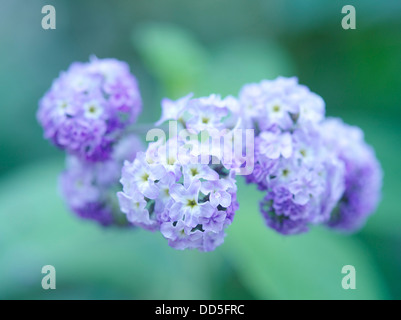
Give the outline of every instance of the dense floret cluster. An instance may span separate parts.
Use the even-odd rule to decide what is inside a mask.
[[[374,211],[379,201],[382,176],[380,166],[371,147],[364,142],[362,131],[358,128],[348,126],[335,119],[325,119],[325,105],[323,99],[304,86],[299,85],[296,78],[279,78],[272,81],[265,80],[260,83],[245,85],[240,92],[240,101],[242,106],[244,123],[249,127],[254,128],[256,133],[255,146],[255,167],[253,173],[246,177],[248,183],[256,183],[259,189],[266,191],[266,195],[261,204],[261,210],[268,226],[284,234],[293,234],[307,231],[309,225],[323,223],[333,228],[345,231],[354,231],[361,227],[367,216]]]
[[[224,241],[225,229],[233,220],[235,212],[238,208],[238,204],[236,200],[236,191],[235,170],[216,157],[211,148],[205,152],[206,148],[195,147],[198,140],[188,141],[181,136],[175,136],[165,141],[161,139],[149,145],[147,152],[138,154],[137,158],[132,162],[126,162],[123,169],[121,182],[124,190],[118,194],[121,208],[131,223],[149,230],[159,230],[168,241],[169,245],[177,249],[196,248],[202,251],[209,251],[213,250]],[[187,128],[189,134],[198,137],[199,133],[209,127],[222,129],[226,127],[223,118],[231,112],[231,98],[223,100],[218,96],[196,99],[187,96],[177,101],[163,100],[163,117],[170,120],[179,120],[181,127]]]
[[[61,193],[68,207],[81,218],[94,220],[105,226],[113,224],[126,225],[126,219],[119,209],[116,193],[119,189],[119,181],[121,174],[121,168],[125,160],[134,160],[137,152],[143,150],[143,146],[139,138],[134,135],[128,135],[121,140],[116,146],[112,155],[109,160],[102,162],[87,162],[68,154],[66,162],[66,170],[60,175],[59,184]]]
[[[329,118],[322,124],[325,144],[336,153],[345,166],[345,173],[344,177],[345,189],[339,202],[333,211],[330,219],[327,223],[329,227],[347,232],[351,232],[357,230],[362,227],[368,216],[374,212],[380,200],[383,174],[381,167],[375,155],[373,148],[365,143],[362,130],[360,128],[351,126],[345,124],[339,119]]]
[[[134,226],[161,233],[172,248],[179,249],[197,249],[201,251],[211,251],[224,242],[227,227],[231,224],[238,209],[236,178],[244,174],[247,183],[256,185],[262,192],[260,209],[267,226],[285,235],[307,232],[312,225],[322,225],[345,232],[353,232],[362,227],[368,216],[375,211],[381,196],[382,170],[372,147],[366,144],[362,130],[345,124],[339,119],[325,117],[325,101],[300,83],[296,78],[280,78],[244,85],[237,98],[230,96],[223,99],[218,95],[196,98],[191,94],[174,101],[166,98],[162,100],[162,115],[156,126],[169,125],[169,133],[155,127],[147,133],[148,146],[144,149],[138,137],[130,132],[142,108],[141,98],[136,79],[130,72],[127,64],[118,60],[93,58],[89,63],[74,63],[54,81],[51,88],[40,101],[37,117],[44,130],[45,137],[67,153],[67,167],[60,177],[60,190],[69,208],[81,218],[94,220],[104,226],[113,225]]]
[[[126,63],[113,59],[101,59],[94,58],[88,63],[73,63],[66,72],[62,72],[59,77],[55,79],[50,89],[40,101],[37,117],[44,130],[45,138],[50,140],[58,147],[86,161],[102,161],[108,159],[112,152],[112,146],[119,138],[127,126],[135,122],[137,117],[141,110],[142,106],[141,98],[136,79],[130,72]]]

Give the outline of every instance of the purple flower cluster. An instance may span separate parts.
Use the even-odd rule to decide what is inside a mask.
[[[280,128],[283,132],[290,131],[294,126],[295,123],[297,127],[309,126],[320,121],[324,118],[325,110],[325,104],[322,98],[309,90],[306,86],[299,85],[296,77],[290,78],[279,77],[275,80],[264,80],[259,83],[247,84],[240,90],[239,99],[242,106],[242,115],[245,126],[254,128],[257,132],[264,131],[268,131],[274,126]]]
[[[119,180],[121,173],[121,169],[124,160],[131,160],[135,159],[136,153],[143,149],[142,142],[134,135],[130,135],[123,138],[116,146],[110,159],[103,162],[90,162],[84,161],[72,155],[67,156],[66,170],[60,175],[60,190],[69,208],[81,218],[94,220],[105,226],[113,224],[126,225],[125,217],[119,210],[116,193],[119,189]]]
[[[126,162],[123,168],[122,178],[123,192],[118,193],[121,210],[127,215],[127,219],[133,224],[149,230],[159,230],[168,241],[170,246],[177,249],[197,249],[201,251],[211,251],[224,242],[225,228],[232,223],[237,208],[235,170],[227,167],[212,154],[200,153],[200,148],[188,148],[193,146],[180,136],[170,137],[167,141],[161,140],[151,143],[145,153],[139,153],[136,159],[132,162]],[[223,100],[216,96],[206,98],[192,99],[188,96],[177,101],[163,100],[163,117],[161,122],[168,119],[179,120],[182,126],[195,135],[201,131],[209,128],[225,128],[225,117],[230,111],[232,99],[228,98]]]
[[[337,119],[325,119],[325,104],[322,98],[299,83],[296,78],[280,78],[245,85],[241,90],[238,98],[213,95],[196,99],[190,94],[175,101],[166,98],[162,100],[162,115],[156,126],[169,120],[169,137],[160,129],[148,132],[148,136],[155,137],[144,153],[139,138],[129,133],[128,126],[134,123],[142,108],[141,98],[136,79],[130,72],[127,64],[118,60],[93,58],[89,63],[74,63],[54,81],[52,87],[41,100],[37,117],[44,129],[45,137],[67,152],[67,167],[60,177],[60,190],[70,209],[82,218],[94,220],[103,225],[129,225],[160,232],[174,249],[197,249],[201,251],[211,251],[224,242],[226,228],[231,224],[238,208],[236,175],[251,173],[245,177],[247,182],[254,184],[265,193],[260,208],[267,225],[282,234],[296,234],[306,232],[311,225],[325,225],[331,228],[350,232],[360,228],[377,207],[380,197],[382,171],[373,149],[365,143],[362,131],[358,128],[349,126]]]
[[[37,117],[44,130],[45,138],[51,140],[56,146],[81,159],[94,162],[108,159],[112,152],[112,147],[127,126],[135,121],[142,108],[141,98],[136,79],[130,72],[126,63],[113,59],[102,59],[92,58],[89,63],[74,63],[54,81],[51,88],[40,101]]]
[[[346,230],[355,230],[366,215],[372,212],[377,204],[381,178],[379,166],[371,149],[363,142],[363,138],[360,134],[354,139],[350,139],[351,130],[335,121],[324,120],[325,105],[323,99],[311,92],[305,86],[299,85],[296,78],[279,78],[273,81],[263,81],[258,84],[251,84],[244,86],[240,93],[240,97],[245,125],[255,128],[257,136],[255,140],[255,164],[253,173],[246,177],[247,183],[255,183],[260,190],[266,191],[266,195],[261,204],[261,210],[268,226],[283,234],[295,234],[308,231],[309,226],[315,224],[327,224],[331,227]],[[345,148],[343,140],[349,142]]]
[[[201,131],[231,129],[235,126],[240,119],[240,106],[238,100],[231,96],[222,99],[219,95],[213,94],[207,97],[196,98],[192,98],[193,94],[192,93],[175,101],[166,98],[162,100],[162,116],[156,124],[157,126],[168,120],[174,120],[180,122],[186,129],[199,134]]]
[[[337,154],[345,166],[345,190],[341,198],[327,223],[329,227],[343,231],[350,232],[354,231],[362,227],[368,216],[374,212],[380,200],[382,183],[382,169],[375,155],[373,148],[365,143],[363,133],[359,128],[344,124],[340,119],[330,118],[322,123],[325,144]]]

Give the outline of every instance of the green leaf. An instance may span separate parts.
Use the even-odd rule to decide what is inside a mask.
[[[190,251],[181,252],[168,247],[167,242],[160,234],[136,229],[105,229],[93,223],[78,219],[65,209],[61,198],[57,193],[57,177],[62,168],[61,163],[50,161],[28,167],[8,176],[0,185],[0,298],[58,299],[71,298],[101,299],[106,298],[167,299],[208,299],[212,295],[214,274],[221,269],[222,259],[218,251],[208,254]],[[42,267],[49,264],[56,267],[57,289],[45,291],[41,287]]]
[[[263,39],[247,39],[239,38],[228,41],[222,43],[214,49],[211,61],[208,67],[208,75],[203,82],[199,83],[201,94],[207,95],[211,93],[218,93],[224,95],[237,95],[240,89],[244,84],[252,82],[258,82],[264,79],[273,79],[279,76],[293,76],[293,66],[291,58],[283,47],[272,41],[267,41]]]
[[[228,235],[225,245],[230,258],[235,265],[244,284],[260,299],[373,299],[388,298],[387,289],[384,284],[374,261],[363,244],[353,237],[333,233],[332,231],[314,228],[310,233],[303,235],[286,237],[278,234],[266,227],[258,208],[258,203],[264,194],[255,190],[253,186],[245,186],[240,182],[240,191],[238,199],[240,207],[233,224],[228,231]],[[356,290],[343,290],[341,283],[343,275],[341,271],[344,265],[353,265],[356,269]]]
[[[164,86],[170,98],[177,98],[188,93],[193,91],[194,85],[200,77],[204,77],[205,66],[207,65],[208,55],[206,51],[193,35],[189,31],[174,25],[162,23],[152,23],[148,22],[141,25],[136,28],[132,36],[133,44],[139,53],[142,59],[148,68],[153,74]]]
[[[240,185],[239,199],[241,207],[232,226],[227,231],[226,242],[214,252],[204,253],[189,251],[182,252],[171,249],[160,234],[137,230],[104,229],[92,223],[79,220],[66,210],[57,192],[56,183],[57,176],[62,167],[61,163],[50,161],[28,167],[8,176],[0,185],[0,277],[0,298],[62,299],[66,298],[99,299],[107,298],[176,299],[209,299],[217,289],[224,291],[224,286],[232,286],[232,282],[224,284],[220,283],[227,272],[222,255],[227,257],[240,277],[242,287],[258,298],[313,298],[370,299],[387,297],[387,292],[375,267],[375,262],[357,239],[335,234],[327,230],[315,230],[307,235],[294,237],[283,237],[266,228],[258,211],[258,202],[262,195],[248,186]],[[357,290],[344,291],[341,287],[341,267],[347,264],[355,265],[357,272]],[[56,266],[57,290],[44,291],[40,285],[42,277],[41,268],[48,264]]]

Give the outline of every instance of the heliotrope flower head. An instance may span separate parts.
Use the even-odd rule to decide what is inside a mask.
[[[171,247],[178,249],[197,249],[203,251],[212,251],[224,241],[225,229],[233,220],[235,212],[238,208],[236,193],[235,171],[231,164],[226,165],[216,156],[219,145],[209,148],[197,146],[198,134],[202,131],[214,128],[226,128],[226,117],[230,111],[226,103],[216,96],[191,100],[188,96],[175,102],[168,100],[164,100],[164,115],[166,120],[170,119],[179,120],[180,126],[196,137],[195,141],[189,141],[179,134],[166,140],[160,139],[149,144],[147,151],[139,154],[133,162],[125,162],[121,180],[123,191],[118,194],[121,210],[127,215],[127,219],[133,224],[149,230],[159,230],[166,239]]]
[[[225,235],[224,230],[232,221],[234,213],[238,206],[236,199],[236,186],[233,171],[226,170],[222,165],[193,164],[189,166],[178,162],[173,164],[163,163],[155,159],[147,157],[147,153],[139,153],[136,159],[132,162],[126,162],[123,169],[122,177],[123,191],[118,194],[120,201],[121,210],[127,215],[127,219],[133,224],[149,230],[160,230],[164,237],[169,240],[169,245],[177,249],[198,249],[202,251],[210,251],[222,243]]]
[[[135,122],[142,108],[142,104],[137,82],[126,63],[113,59],[98,59],[94,57],[87,63],[74,63],[54,81],[50,89],[40,101],[37,117],[44,130],[45,137],[67,152],[67,169],[60,175],[60,189],[70,209],[82,218],[94,220],[103,225],[137,226],[152,231],[159,231],[173,248],[211,251],[224,242],[226,228],[232,223],[238,207],[236,176],[247,173],[246,181],[255,185],[265,193],[259,206],[267,225],[281,234],[296,234],[306,232],[311,225],[321,224],[344,231],[354,231],[361,227],[376,208],[380,198],[382,171],[372,148],[366,144],[361,129],[346,125],[338,119],[325,119],[325,104],[322,98],[297,82],[297,78],[279,78],[245,85],[241,90],[238,99],[230,96],[223,99],[218,95],[196,98],[191,93],[175,101],[168,99],[162,99],[162,115],[157,126],[169,120],[169,137],[160,129],[149,130],[147,137],[156,137],[145,151],[137,136],[127,134],[129,125]]]
[[[257,183],[260,190],[266,190],[267,194],[261,205],[261,209],[268,225],[279,232],[285,234],[294,234],[308,231],[309,224],[318,224],[328,220],[331,212],[340,198],[344,189],[343,175],[344,171],[343,163],[338,159],[335,153],[330,153],[322,142],[321,136],[308,136],[295,130],[291,136],[290,143],[292,151],[287,154],[281,154],[277,159],[275,152],[266,152],[265,140],[260,144],[260,137],[256,141],[256,151],[255,158],[257,170],[251,175],[246,178],[248,182]]]
[[[382,175],[382,169],[375,155],[373,148],[365,143],[362,130],[356,127],[345,124],[339,119],[329,118],[322,124],[325,142],[339,157],[345,166],[345,190],[337,206],[333,211],[329,221],[327,223],[329,227],[343,231],[350,232],[357,230],[366,222],[367,217],[375,211],[381,197]]]
[[[93,58],[87,63],[74,63],[54,81],[50,89],[40,101],[37,117],[44,130],[45,138],[51,140],[56,146],[81,159],[88,161],[102,161],[109,158],[112,152],[112,147],[126,127],[135,121],[142,108],[140,93],[136,79],[131,73],[127,64],[115,59],[101,59]]]
[[[162,116],[156,124],[158,125],[166,121],[171,120],[177,121],[187,129],[191,130],[198,133],[204,130],[217,129],[222,129],[226,128],[231,129],[236,125],[239,119],[240,106],[238,100],[233,97],[229,96],[223,99],[219,95],[213,94],[207,97],[196,98],[192,98],[193,94],[190,94],[175,101],[166,98],[162,100]]]
[[[305,123],[316,123],[320,121],[324,118],[325,110],[325,105],[322,98],[309,90],[306,86],[300,85],[296,77],[290,78],[279,77],[274,80],[264,80],[259,83],[255,83],[244,85],[240,92],[239,97],[242,107],[242,116],[246,125],[252,127],[261,131],[268,130],[274,125],[283,130],[290,130],[295,124],[302,125]]]
[[[133,160],[139,150],[143,150],[143,146],[140,140],[134,135],[130,135],[123,138],[117,145],[110,159],[103,162],[88,162],[71,155],[67,156],[67,167],[60,177],[60,189],[63,197],[69,208],[81,218],[86,219],[94,220],[105,226],[113,224],[126,225],[126,219],[119,209],[116,193],[120,188],[119,179],[121,174],[121,170],[124,160]]]
[[[255,140],[255,165],[253,173],[246,177],[247,183],[255,183],[260,190],[266,191],[266,195],[261,204],[261,210],[268,226],[283,234],[293,234],[308,231],[308,225],[320,223],[328,220],[331,211],[339,199],[344,189],[342,175],[344,170],[343,164],[337,157],[336,153],[331,151],[324,145],[320,124],[324,116],[324,103],[322,99],[304,86],[298,85],[296,78],[279,78],[273,81],[263,81],[259,84],[246,85],[241,91],[240,96],[245,124],[252,126],[259,132]]]
[[[206,97],[194,98],[192,94],[186,96],[175,101],[166,98],[162,100],[162,116],[156,125],[159,125],[167,121],[176,124],[181,135],[180,139],[191,145],[191,137],[196,137],[200,140],[211,140],[211,144],[193,144],[191,148],[195,153],[217,157],[227,169],[236,169],[238,174],[245,174],[250,166],[253,158],[253,142],[254,134],[253,129],[244,130],[243,119],[241,112],[241,106],[237,98],[230,96],[223,98],[215,94]],[[199,148],[207,148],[204,150],[196,150]]]

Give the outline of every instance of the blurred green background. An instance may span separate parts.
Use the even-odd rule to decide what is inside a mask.
[[[401,299],[401,215],[398,211],[401,188],[401,125],[401,2],[397,0],[378,1],[260,0],[206,0],[80,1],[0,0],[0,299],[9,299],[257,299]],[[53,79],[73,61],[87,61],[92,53],[101,58],[112,57],[127,61],[139,80],[144,102],[140,123],[154,122],[159,118],[161,97],[177,98],[191,91],[197,96],[215,93],[236,95],[243,84],[277,76],[298,76],[300,81],[322,96],[327,104],[327,115],[342,117],[346,122],[363,127],[368,142],[374,146],[385,172],[382,202],[377,212],[359,233],[348,237],[322,228],[315,228],[305,236],[283,237],[266,228],[258,211],[259,192],[239,181],[240,209],[223,245],[211,253],[172,250],[159,233],[108,229],[76,219],[65,207],[57,191],[57,176],[64,166],[63,154],[44,140],[35,116],[38,100],[50,86]],[[41,287],[41,267],[49,264],[56,267],[58,289],[45,291]],[[57,30],[41,29],[41,7],[46,4],[54,4],[57,14]],[[348,4],[356,6],[357,30],[341,29],[342,7]],[[357,289],[345,291],[341,286],[343,265],[354,265],[357,272]]]

